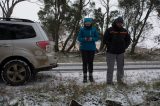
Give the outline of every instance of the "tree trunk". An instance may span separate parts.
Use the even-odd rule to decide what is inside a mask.
[[[54,31],[55,33],[55,52],[58,52],[59,50],[59,45],[58,47],[59,43],[59,29],[60,25],[57,21],[56,24],[57,27],[53,29],[56,31]]]
[[[66,51],[68,52],[75,46],[78,34],[77,33],[78,33],[79,25],[79,21],[78,21],[76,26],[77,26],[76,30],[74,31],[76,32],[74,35],[73,40],[70,46]]]
[[[131,56],[133,54],[135,54],[135,48],[137,44],[138,43],[133,42],[131,46],[131,50],[130,52]]]
[[[107,16],[106,21],[106,29],[108,29],[110,20],[109,15],[110,8],[109,5],[110,0],[106,0],[107,3],[106,4],[104,0],[103,1],[106,5],[105,9],[106,7],[106,12],[103,16],[104,20],[105,18],[106,13],[107,14],[106,18]],[[106,50],[105,49],[104,42],[103,41],[103,37],[104,33],[103,35],[104,31],[102,30],[103,33],[101,34],[100,35],[100,39],[101,41],[99,50],[102,51]],[[103,22],[102,28],[103,30],[104,23]]]
[[[135,48],[138,43],[139,40],[142,34],[144,28],[146,24],[147,20],[149,16],[152,11],[153,7],[153,3],[151,0],[149,8],[144,19],[144,21],[142,26],[137,36],[135,35],[136,33],[136,31],[135,30],[134,36],[134,39],[132,44],[130,53],[133,54],[135,53]],[[138,26],[136,27],[138,28]],[[138,29],[135,29],[136,30]]]
[[[76,17],[76,21],[75,28],[74,27],[75,31],[74,29],[75,33],[73,37],[73,40],[70,46],[66,51],[68,52],[75,46],[77,37],[78,34],[77,34],[80,27],[79,28],[79,23],[82,17],[83,4],[83,0],[80,0],[79,3],[78,11],[75,17]],[[87,3],[88,4],[90,1]]]
[[[64,44],[64,46],[63,46],[61,51],[64,52],[68,42],[71,38],[73,34],[74,30],[74,28],[71,32],[71,33],[66,40]]]
[[[100,33],[100,39],[101,41],[99,49],[101,51],[103,51],[104,46],[103,37],[103,33]]]
[[[55,43],[55,52],[58,52],[59,50],[58,43],[59,45],[58,40],[59,42],[58,38],[58,34],[54,35],[56,36]]]

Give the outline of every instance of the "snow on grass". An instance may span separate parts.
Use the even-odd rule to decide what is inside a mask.
[[[128,85],[130,89],[125,92],[126,88],[123,92],[123,88],[122,91],[115,85],[114,87],[110,87],[113,89],[107,89],[107,84],[106,87],[107,90],[104,92],[103,93],[103,97],[105,94],[106,99],[107,97],[111,99],[112,98],[115,100],[117,100],[123,103],[124,106],[135,104],[139,104],[144,102],[144,97],[146,93],[144,91],[147,89],[148,85],[146,85],[154,82],[158,80],[159,80],[160,76],[160,70],[128,70],[130,71],[125,71],[125,73],[124,82]],[[63,72],[61,73],[54,73],[56,76],[64,78],[63,80],[66,79],[75,79],[75,80],[78,84],[82,86],[86,86],[88,84],[84,84],[82,83],[82,79],[83,77],[82,72]],[[106,82],[106,72],[94,72],[94,77],[97,84],[107,83]],[[82,105],[87,106],[91,106],[91,103],[93,103],[92,105],[94,106],[94,103],[89,100]],[[116,84],[116,71],[114,71],[114,81]],[[104,93],[106,92],[107,94]],[[91,98],[93,97],[88,97]],[[102,104],[100,105],[102,106]],[[129,102],[131,103],[128,103]]]
[[[154,79],[156,79],[160,78],[160,70],[129,70],[125,71],[124,81],[126,81],[126,83],[130,84],[137,83],[141,81],[147,83],[152,82],[150,81],[154,81]],[[83,84],[82,81],[83,76],[82,72],[76,71],[78,72],[74,72],[73,71],[69,72],[49,72],[44,74],[48,74],[50,75],[52,74],[63,79],[74,79],[78,82],[82,84]],[[93,73],[95,81],[97,82],[95,83],[99,83],[106,82],[106,74],[105,70],[104,72],[99,71],[101,72],[97,72],[97,71]],[[114,71],[114,77],[113,79],[116,83],[116,71]]]
[[[116,71],[114,71],[114,81],[115,85],[113,86],[108,86],[106,83],[106,71],[102,72],[102,71],[98,72],[98,71],[94,72],[93,76],[94,74],[95,83],[89,83],[83,84],[82,81],[83,76],[82,72],[78,71],[72,72],[74,71],[68,72],[62,72],[54,71],[42,72],[38,73],[37,78],[35,81],[30,82],[23,86],[19,86],[15,87],[11,86],[8,86],[2,83],[0,83],[0,97],[4,97],[2,98],[5,99],[4,105],[6,103],[10,104],[14,104],[18,103],[19,106],[23,104],[25,105],[23,106],[68,106],[71,100],[74,99],[80,103],[84,106],[106,106],[105,100],[108,99],[114,100],[120,102],[125,106],[127,106],[139,104],[144,102],[147,90],[153,89],[153,84],[155,86],[154,87],[159,86],[158,82],[160,78],[160,70],[127,70],[126,72],[125,70],[124,82],[128,85],[126,86],[119,86],[116,82]],[[0,104],[2,103],[2,99],[0,99]]]

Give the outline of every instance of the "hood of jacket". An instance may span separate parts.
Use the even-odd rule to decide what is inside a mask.
[[[116,18],[112,24],[112,27],[118,30],[123,29],[118,27],[117,27],[116,23],[124,23],[123,18],[121,17],[117,17],[119,18]]]
[[[91,22],[92,24],[93,20],[92,18],[84,18],[84,23],[87,22]]]

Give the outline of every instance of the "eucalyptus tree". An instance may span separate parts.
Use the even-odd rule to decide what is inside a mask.
[[[68,15],[67,13],[70,11],[68,11],[69,5],[68,7],[69,0],[46,0],[42,1],[44,2],[44,7],[42,8],[41,9],[38,13],[39,18],[42,23],[48,28],[48,30],[52,35],[52,37],[55,42],[55,51],[59,51],[59,45],[58,47],[59,41],[59,35],[61,27],[62,26],[63,26],[65,20]]]
[[[66,50],[68,53],[74,46],[75,48],[76,42],[76,41],[80,27],[80,23],[82,19],[82,17],[83,17],[85,12],[84,8],[90,3],[90,0],[86,1],[88,0],[75,0],[75,1],[72,6],[73,8],[72,7],[73,15],[72,13],[73,17],[71,18],[72,22],[71,20],[72,25],[71,28],[72,28],[72,32],[66,41],[65,43],[69,43],[67,41],[68,40],[71,38],[72,38],[71,42],[69,46]]]
[[[65,23],[65,27],[67,31],[68,29],[69,34],[65,41],[61,51],[63,52],[66,51],[70,51],[75,44],[76,35],[79,27],[81,26],[79,24],[82,17],[83,1],[75,0],[77,1],[73,1],[71,4],[69,11],[69,17],[66,18]]]
[[[28,1],[26,0],[0,0],[0,7],[2,11],[3,18],[10,18],[13,12],[15,6],[19,3],[24,1]]]
[[[56,43],[55,44],[55,50],[57,51],[61,50],[60,49],[58,45],[59,45],[60,33],[62,32],[61,29],[64,29],[64,33],[66,33],[68,32],[69,34],[66,39],[62,46],[62,51],[69,51],[75,46],[76,42],[77,34],[79,30],[80,24],[80,20],[82,19],[83,7],[87,5],[90,1],[91,0],[89,0],[87,4],[85,4],[85,1],[87,0],[44,0],[44,8],[41,9],[38,14],[39,16],[39,18],[44,25],[48,27],[49,32],[51,32],[52,36]]]
[[[110,4],[111,0],[100,0],[101,4],[104,8],[104,11],[102,11],[102,7],[99,8],[94,10],[94,14],[96,26],[98,27],[100,34],[100,39],[101,41],[99,50],[102,51],[104,50],[103,37],[103,35],[105,31],[104,29],[107,29],[109,26],[113,21],[113,19],[120,13],[116,10],[111,10],[111,7],[114,6]]]
[[[119,6],[122,10],[123,8],[123,16],[125,20],[125,24],[127,29],[130,30],[131,38],[132,36],[132,41],[130,53],[133,54],[135,53],[135,48],[140,41],[141,40],[145,38],[145,36],[149,36],[144,32],[151,30],[149,29],[152,29],[152,24],[148,22],[147,21],[151,13],[154,9],[155,6],[153,5],[155,1],[153,0],[118,0],[119,4]]]

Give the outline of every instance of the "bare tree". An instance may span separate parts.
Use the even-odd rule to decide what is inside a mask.
[[[24,1],[28,1],[26,0],[0,0],[0,7],[2,11],[3,17],[3,18],[7,18],[11,17],[11,16],[13,12],[14,7],[19,3]]]

